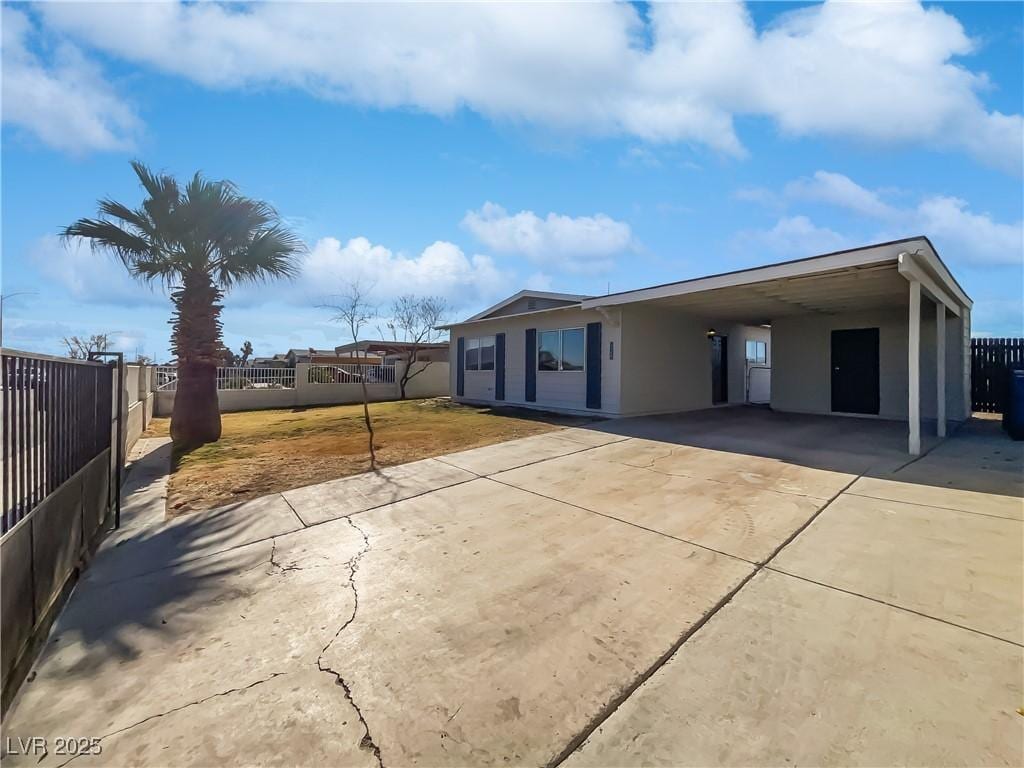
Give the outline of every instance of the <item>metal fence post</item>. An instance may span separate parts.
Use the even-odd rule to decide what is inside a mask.
[[[114,495],[115,499],[115,529],[120,529],[121,509],[121,490],[124,461],[124,445],[125,439],[123,406],[125,369],[124,364],[124,354],[120,352],[99,352],[90,354],[90,361],[99,357],[112,357],[116,359],[110,364],[116,367],[118,377],[116,403],[117,413],[116,421],[117,427],[116,433],[117,437],[115,449],[116,460],[115,461],[116,467]]]

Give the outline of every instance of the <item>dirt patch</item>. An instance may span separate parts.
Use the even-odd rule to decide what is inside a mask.
[[[185,454],[175,456],[167,502],[173,514],[210,508],[367,471],[369,467],[361,404],[329,407],[244,412],[222,415],[222,439]],[[562,426],[585,421],[518,409],[486,409],[454,404],[445,398],[371,404],[379,465],[388,466],[552,431]],[[169,419],[154,419],[146,436],[168,435]]]

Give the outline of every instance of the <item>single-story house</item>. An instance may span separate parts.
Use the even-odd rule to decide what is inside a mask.
[[[376,356],[384,359],[386,364],[392,365],[399,361],[404,361],[409,353],[415,348],[415,362],[449,362],[449,342],[416,343],[404,341],[367,340],[337,346],[334,351],[339,355],[367,355]]]
[[[479,404],[507,404],[568,413],[620,417],[684,411],[738,403],[763,402],[780,411],[901,420],[909,423],[909,452],[919,454],[922,419],[935,423],[936,434],[945,435],[947,420],[961,421],[970,415],[970,316],[972,302],[951,274],[926,236],[919,236],[795,260],[601,296],[522,291],[451,327],[451,390],[456,401]]]
[[[299,348],[291,348],[285,353],[284,358],[290,367],[295,367],[298,363],[312,364],[315,357],[333,359],[336,352],[332,349],[317,349],[310,347],[305,349]]]
[[[256,368],[285,368],[294,367],[294,365],[290,365],[286,354],[282,353],[278,353],[270,357],[255,357],[251,359],[250,366]]]

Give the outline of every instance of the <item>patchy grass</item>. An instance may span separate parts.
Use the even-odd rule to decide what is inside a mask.
[[[234,413],[222,415],[223,432],[220,441],[175,457],[167,505],[175,513],[204,509],[367,471],[369,464],[361,404],[355,405]],[[446,398],[370,404],[379,463],[383,467],[555,430],[560,425],[582,422],[518,409],[495,410],[453,404]],[[169,419],[154,419],[146,436],[168,435]]]

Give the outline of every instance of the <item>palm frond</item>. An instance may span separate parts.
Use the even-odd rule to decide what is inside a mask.
[[[101,199],[98,206],[100,215],[106,218],[119,219],[133,229],[137,234],[152,239],[156,239],[157,235],[156,229],[152,220],[144,209],[140,210],[133,210],[119,202],[108,199]]]
[[[87,239],[93,249],[110,251],[117,255],[129,270],[133,270],[136,261],[145,258],[150,252],[150,244],[147,239],[127,230],[112,222],[100,219],[82,218],[61,231],[61,237],[66,241],[77,238]]]
[[[147,258],[136,260],[131,269],[132,275],[148,282],[156,280],[160,280],[166,288],[171,289],[179,283],[184,271],[182,267],[182,260],[180,254],[176,252],[169,252],[157,251]]]
[[[226,289],[236,284],[251,283],[273,278],[295,278],[299,271],[299,257],[307,250],[304,241],[284,226],[277,224],[252,233],[250,241],[241,248],[222,252],[216,263],[215,277],[219,285]]]
[[[174,213],[180,202],[181,194],[175,177],[165,174],[155,174],[146,166],[138,161],[132,161],[132,167],[149,196],[143,201],[142,208],[146,215],[153,223],[155,231],[159,232],[165,241],[173,241],[176,224]]]
[[[283,225],[276,210],[267,203],[242,196],[231,181],[210,180],[198,172],[181,188],[172,176],[153,172],[142,162],[132,161],[132,167],[147,196],[137,209],[111,199],[100,199],[98,218],[79,220],[64,230],[64,238],[87,238],[94,249],[106,250],[116,254],[134,276],[147,281],[159,279],[169,286],[179,283],[189,274],[205,274],[224,290],[236,284],[280,277],[294,277],[298,270],[298,256],[306,250],[303,241]]]
[[[139,161],[133,160],[131,165],[141,184],[148,194],[150,199],[165,202],[178,200],[180,196],[176,179],[168,174],[155,174],[146,165]]]

